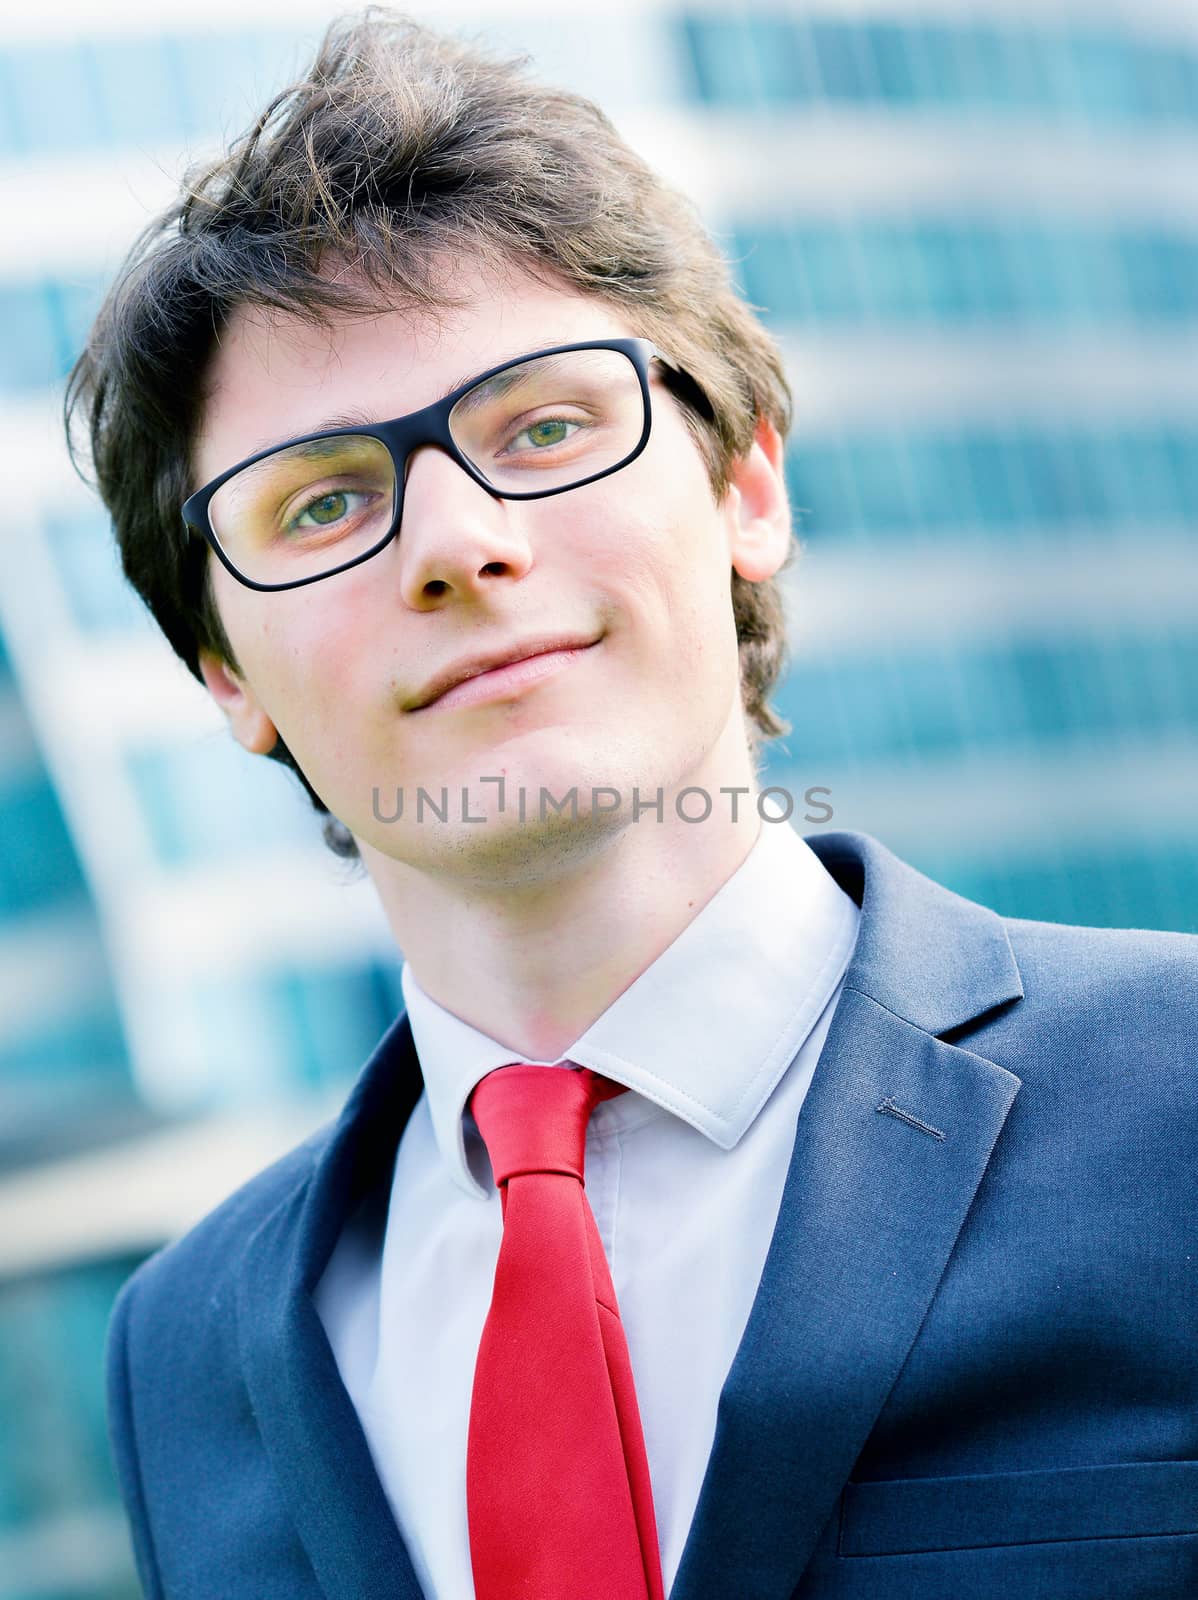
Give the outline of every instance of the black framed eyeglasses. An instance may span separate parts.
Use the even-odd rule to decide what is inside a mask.
[[[316,432],[261,451],[224,472],[188,498],[181,509],[185,524],[205,539],[232,576],[251,589],[269,591],[295,588],[346,570],[377,555],[400,531],[407,461],[414,450],[428,444],[441,448],[479,485],[499,499],[527,500],[555,495],[601,479],[630,464],[645,448],[651,431],[650,366],[655,361],[684,398],[710,418],[711,408],[699,385],[645,339],[623,338],[551,347],[489,369],[427,407],[387,422]]]

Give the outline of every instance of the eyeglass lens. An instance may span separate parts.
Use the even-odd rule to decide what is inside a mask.
[[[452,440],[482,478],[502,496],[552,493],[617,467],[636,450],[644,430],[644,404],[637,371],[630,359],[619,351],[602,349],[564,352],[518,363],[478,383],[457,400],[448,418]],[[257,583],[285,583],[331,571],[383,542],[393,526],[397,498],[393,456],[380,439],[347,433],[285,447],[238,472],[215,492],[209,506],[210,525],[222,550],[239,572]]]

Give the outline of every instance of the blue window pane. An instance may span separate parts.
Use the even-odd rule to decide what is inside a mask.
[[[865,51],[863,34],[857,25],[835,22],[813,21],[809,28],[810,44],[824,95],[829,99],[854,101],[869,98],[876,83]]]
[[[846,453],[839,445],[824,442],[800,440],[789,452],[787,460],[788,487],[791,504],[797,515],[801,534],[859,534],[862,530],[859,507],[852,481]]]
[[[85,886],[78,859],[55,790],[43,772],[0,779],[0,835],[5,841],[0,856],[0,915],[11,915],[24,911],[74,903],[85,899]]]
[[[1198,931],[1198,854],[1184,842],[1121,851],[1080,849],[1065,841],[1050,858],[1018,859],[1001,864],[924,856],[921,866],[960,893],[996,909],[1006,916],[1107,926]]]
[[[1083,227],[1067,226],[1045,230],[1043,247],[1048,263],[1049,278],[1058,297],[1053,315],[1057,322],[1083,326],[1092,321],[1091,286],[1095,278],[1095,265],[1105,256],[1114,266],[1114,252],[1119,248],[1111,236],[1102,237]],[[1129,316],[1129,311],[1116,302],[1116,315]]]
[[[805,25],[789,17],[703,13],[679,19],[680,42],[691,63],[695,91],[703,100],[746,106],[783,99],[806,100],[821,92],[833,101],[875,101],[899,108],[932,105],[957,108],[974,105],[994,114],[1033,114],[1096,126],[1198,120],[1198,54],[1179,38],[1159,44],[1134,32],[1089,27],[1064,29],[1012,21],[1003,23],[871,20],[865,23],[820,17]],[[810,80],[807,62],[814,63],[819,83]]]
[[[1115,242],[1125,278],[1128,309],[1146,320],[1193,316],[1198,308],[1198,290],[1193,282],[1198,266],[1198,249],[1193,239],[1158,233],[1126,234]]]
[[[960,684],[964,703],[961,748],[979,748],[985,746],[1015,744],[1028,737],[1029,725],[1022,682],[1010,653],[985,651],[974,654],[955,653],[951,665]]]
[[[904,658],[896,673],[898,689],[905,711],[901,736],[923,755],[934,755],[962,744],[962,730],[954,687],[946,670],[946,661],[934,655],[918,655],[911,658]]]
[[[1076,281],[1075,292],[1079,300],[1085,298],[1093,324],[1098,327],[1106,323],[1133,319],[1134,313],[1127,303],[1117,243],[1111,232],[1100,236],[1094,233],[1089,239],[1085,282]]]
[[[846,249],[842,231],[834,225],[805,222],[795,229],[794,239],[800,272],[805,283],[813,316],[820,320],[833,320],[844,317],[855,318],[860,316],[862,307],[861,280],[857,263]]]
[[[79,1113],[82,1101],[105,1089],[127,1096],[132,1094],[127,1049],[123,1031],[112,1002],[78,1008],[70,1005],[33,1031],[16,1038],[6,1038],[0,1047],[0,1107],[14,1100],[28,1107],[33,1100],[40,1107],[39,1121],[51,1115],[56,1122]],[[34,1087],[36,1094],[14,1094],[14,1088],[23,1080]]]
[[[1142,121],[1184,121],[1188,115],[1187,94],[1187,69],[1189,63],[1185,54],[1165,42],[1158,45],[1142,39],[1135,49],[1127,52],[1126,69],[1129,81],[1128,98],[1136,119]]]
[[[947,754],[1034,747],[1059,748],[1064,744],[1145,736],[1171,739],[1192,732],[1198,712],[1198,634],[1191,630],[1159,637],[1129,634],[1088,638],[1016,638],[975,647],[946,645],[942,648],[797,661],[777,692],[777,705],[794,727],[786,747],[803,764],[900,761],[938,751]]]
[[[1052,523],[1060,520],[1067,513],[1069,497],[1067,483],[1063,472],[1056,438],[1025,431],[1019,438],[1018,446],[1022,480],[1027,492],[1030,513],[1035,519]]]
[[[998,432],[970,431],[958,436],[921,432],[879,440],[878,436],[798,437],[792,445],[787,467],[792,504],[807,511],[800,526],[810,537],[843,539],[864,533],[887,537],[912,530],[962,535],[971,527],[992,537],[1010,537],[1019,529],[1143,527],[1154,522],[1198,525],[1198,435],[1170,425],[1119,432],[1020,428]]]
[[[789,673],[774,698],[781,712],[794,727],[787,743],[806,769],[817,768],[820,761],[840,761],[852,753],[892,753],[904,744],[907,736],[905,711],[900,704],[897,678],[877,663],[845,661],[825,668],[804,660]],[[832,700],[839,702],[833,714]]]
[[[1169,307],[1174,315],[1190,318],[1198,316],[1198,236],[1171,234],[1162,237],[1160,241],[1162,275],[1165,281]]]
[[[965,471],[961,452],[953,446],[953,442],[917,435],[904,437],[901,444],[906,458],[908,480],[913,487],[917,523],[923,531],[951,529],[956,534],[971,520],[971,488]]]
[[[1053,105],[1052,81],[1053,71],[1050,58],[1058,49],[1058,40],[1037,30],[1013,27],[1005,31],[1001,43],[1001,78],[992,85],[991,103],[1005,105],[1021,111],[1042,111]]]
[[[66,280],[48,279],[33,283],[0,285],[0,322],[5,332],[0,344],[0,389],[17,392],[47,387],[62,381],[78,354],[99,304],[100,286],[96,280]]]
[[[18,150],[24,154],[86,149],[110,142],[110,130],[100,98],[93,61],[87,49],[75,43],[12,47],[7,54],[7,77],[12,96],[12,112]]]
[[[793,667],[771,699],[794,724],[794,732],[784,740],[784,748],[815,783],[819,781],[819,764],[831,758],[843,763],[853,746],[849,709],[846,702],[846,676],[838,672],[828,672],[820,660],[805,657]],[[781,754],[779,746],[770,746],[766,761],[771,765]]]
[[[881,221],[864,223],[858,231],[857,252],[859,279],[863,286],[862,311],[881,320],[908,321],[926,314],[934,305],[929,289],[929,277],[921,239],[914,235],[908,224]],[[851,236],[846,241],[846,255],[854,248]]]
[[[114,1524],[119,1526],[116,1491],[109,1458],[104,1406],[103,1350],[108,1319],[119,1286],[137,1262],[131,1258],[18,1281],[0,1285],[0,1411],[7,1423],[0,1431],[0,1529],[11,1532],[63,1514],[111,1507]],[[95,1593],[130,1593],[113,1578],[113,1587]],[[51,1592],[39,1586],[38,1595]]]
[[[744,27],[738,22],[723,17],[685,16],[680,23],[694,97],[703,102],[740,107],[752,105],[757,96],[756,65],[749,48]]]
[[[1023,519],[1023,508],[1019,482],[1013,470],[1010,452],[1006,441],[996,436],[969,432],[963,435],[961,441],[961,454],[970,487],[970,502],[980,523],[991,528],[1005,528]]]
[[[923,66],[923,80],[927,97],[933,103],[954,106],[962,104],[967,96],[966,76],[962,70],[961,42],[958,31],[944,24],[932,21],[913,26],[911,30],[918,40],[919,55]]]
[[[52,377],[55,382],[67,375],[85,342],[100,299],[99,286],[78,282],[50,281],[45,285],[53,340],[53,361]]]
[[[1162,86],[1166,84],[1175,89],[1177,108],[1190,123],[1198,123],[1198,54],[1170,51],[1169,56],[1169,68],[1162,62],[1157,80]]]
[[[1183,514],[1184,496],[1174,468],[1168,441],[1158,432],[1137,430],[1115,435],[1104,441],[1123,487],[1122,512],[1128,521],[1175,520]]]
[[[1042,318],[1058,322],[1066,316],[1069,305],[1067,288],[1060,278],[1061,264],[1050,239],[1042,229],[1032,224],[1020,225],[1016,223],[1004,231],[1004,247],[1012,280],[1016,284],[1019,301],[1027,319]]]
[[[815,216],[796,217],[791,223],[745,224],[734,232],[729,253],[749,296],[779,319],[840,321],[869,318],[900,324],[916,320],[1104,325],[1118,320],[1151,323],[1165,318],[1198,320],[1198,234],[1146,229],[1098,228],[1074,224],[1042,225],[1012,220],[1002,223],[968,216],[865,218],[851,225]]]
[[[1172,698],[1174,723],[1178,728],[1185,729],[1191,736],[1198,725],[1198,635],[1188,633],[1167,642],[1159,642],[1158,648],[1169,653],[1163,670],[1174,693]]]
[[[785,229],[771,228],[737,230],[731,242],[728,253],[739,283],[748,299],[766,315],[784,319],[804,319],[811,311],[804,269]]]
[[[49,546],[76,622],[81,629],[92,632],[119,632],[150,628],[149,615],[120,570],[114,534],[102,512],[97,509],[48,517],[46,529]]]
[[[62,374],[61,328],[57,325],[48,285],[0,285],[0,324],[4,329],[4,337],[0,341],[0,390],[23,391],[44,387],[55,381]]]
[[[867,529],[881,528],[893,531],[907,531],[916,526],[916,511],[909,494],[902,462],[894,440],[876,436],[858,436],[847,442],[848,463],[864,525]]]
[[[1178,847],[1170,854],[1160,851],[1153,852],[1137,863],[1139,870],[1128,880],[1129,926],[1172,929],[1188,932],[1198,932],[1198,851]]]
[[[272,1010],[291,1061],[293,1081],[314,1087],[351,1078],[358,1070],[400,1008],[396,985],[382,969],[369,966],[335,971],[284,974],[272,983]]]
[[[252,1064],[238,1074],[235,1092],[248,1101],[283,1092],[344,1084],[352,1080],[402,1006],[397,969],[370,962],[359,965],[266,968],[246,977],[202,983],[198,1013],[206,1053],[218,1053],[220,1059]]]
[[[180,116],[188,133],[230,136],[240,132],[260,111],[266,98],[288,83],[308,53],[302,38],[288,33],[255,33],[243,32],[197,34],[175,41],[171,61],[172,81],[178,84]]]
[[[969,278],[967,261],[959,225],[948,221],[930,220],[921,225],[921,252],[927,279],[927,297],[934,314],[939,318],[950,320],[969,314],[972,288]]]
[[[872,75],[880,99],[894,103],[911,103],[919,97],[919,83],[912,51],[911,29],[891,22],[872,22],[863,27],[863,42],[872,60]]]
[[[178,85],[180,118],[186,134],[192,136],[227,134],[240,127],[245,119],[241,113],[244,102],[248,100],[254,71],[253,58],[243,39],[228,35],[204,33],[173,41],[171,51],[172,74]]]
[[[791,19],[766,15],[748,19],[758,97],[768,104],[792,102],[810,98],[811,91],[817,89],[807,69],[808,55],[802,47],[796,25]]]
[[[1097,437],[1072,430],[1061,442],[1070,462],[1070,478],[1079,517],[1090,523],[1101,524],[1108,522],[1119,502],[1119,487],[1112,474],[1109,454]]]
[[[1198,433],[1184,433],[1170,427],[1163,431],[1164,448],[1176,486],[1182,517],[1190,526],[1198,526]]]
[[[182,82],[178,67],[178,49],[168,39],[122,37],[91,42],[88,47],[106,128],[113,143],[141,146],[168,141],[176,142],[192,131],[182,105]]]
[[[0,52],[0,158],[10,159],[23,151],[24,139],[18,116],[15,65],[10,52]]]
[[[1095,492],[1095,487],[1085,474],[1084,452],[1078,449],[1078,437],[1074,431],[1068,430],[1057,436],[1056,447],[1061,489],[1061,518],[1071,523],[1083,524],[1101,513],[1103,509],[1101,494]]]
[[[1133,67],[1134,53],[1123,40],[1091,32],[1075,34],[1069,42],[1074,81],[1075,104],[1096,119],[1122,119],[1138,117],[1144,108]]]
[[[972,301],[978,316],[993,320],[1007,320],[1019,307],[1018,287],[1002,245],[1002,231],[990,225],[964,219],[962,226],[962,268],[968,277]]]
[[[77,278],[53,280],[49,285],[51,312],[58,340],[60,370],[65,373],[74,362],[84,345],[102,301],[105,285],[100,278]]]
[[[199,745],[135,750],[127,756],[127,767],[159,860],[169,866],[232,857],[252,850],[307,843],[318,837],[318,824],[292,775],[268,759],[249,756],[222,733]]]
[[[958,33],[956,46],[961,58],[960,70],[967,100],[1000,109],[1019,105],[1018,83],[1011,76],[1006,34],[999,29],[979,23],[963,29]]]
[[[1186,697],[1182,681],[1173,669],[1178,660],[1184,671],[1184,640],[1171,649],[1170,642],[1146,638],[1113,637],[1106,639],[1098,656],[1097,668],[1100,674],[1104,693],[1115,711],[1114,716],[1122,727],[1134,722],[1138,731],[1160,733],[1183,729],[1187,719]]]

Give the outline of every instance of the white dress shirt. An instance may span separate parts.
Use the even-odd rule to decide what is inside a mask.
[[[586,1144],[586,1190],[609,1261],[629,1348],[650,1467],[666,1591],[672,1586],[695,1509],[715,1431],[717,1400],[745,1328],[777,1217],[800,1109],[815,1069],[857,935],[858,909],[788,823],[766,822],[746,861],[656,961],[564,1053],[632,1090],[596,1107]],[[316,1306],[427,1600],[471,1600],[473,1594],[466,1511],[466,1445],[473,1374],[502,1232],[501,1210],[484,1147],[465,1104],[483,1075],[520,1058],[432,1001],[405,966],[402,986],[425,1085],[399,1142],[384,1234],[361,1215],[346,1226],[316,1291]]]

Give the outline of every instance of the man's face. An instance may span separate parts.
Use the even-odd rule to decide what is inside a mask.
[[[525,852],[538,831],[563,828],[551,809],[538,825],[538,793],[579,791],[579,829],[597,828],[588,803],[594,787],[651,797],[659,787],[743,781],[746,743],[729,587],[733,566],[753,580],[773,575],[787,549],[786,510],[773,437],[764,432],[719,506],[683,414],[653,368],[651,438],[635,462],[607,478],[557,496],[531,501],[496,500],[437,447],[420,448],[409,460],[400,535],[374,558],[317,584],[275,593],[252,592],[212,562],[217,605],[240,670],[236,674],[205,657],[205,677],[247,749],[269,750],[278,731],[323,801],[367,847],[416,866],[459,865]],[[554,345],[638,333],[602,302],[514,271],[499,276],[458,264],[449,281],[462,302],[438,316],[398,310],[376,318],[334,317],[328,329],[260,311],[240,311],[221,335],[195,455],[196,481],[205,482],[258,448],[327,427],[348,413],[379,421],[422,408],[488,367]],[[467,663],[528,648],[539,655],[422,704],[435,680]],[[450,822],[415,815],[419,787],[438,800],[448,790]],[[461,821],[463,788],[470,816],[487,816],[485,825]],[[499,785],[482,779],[505,778],[505,807],[499,814]],[[522,787],[528,799],[521,822],[515,798]],[[402,789],[403,818],[392,817]]]

